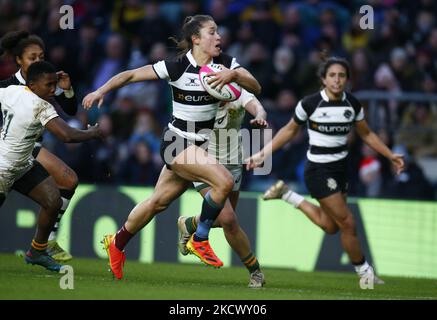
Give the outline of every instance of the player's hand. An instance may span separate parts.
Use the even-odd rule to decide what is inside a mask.
[[[264,153],[260,151],[261,152],[259,152],[244,160],[244,161],[246,164],[246,170],[255,169],[253,168],[260,167],[264,161]]]
[[[266,120],[262,118],[255,118],[250,120],[250,125],[255,128],[268,128],[268,124]]]
[[[235,75],[235,70],[231,70],[222,65],[220,65],[223,71],[217,72],[208,73],[208,77],[210,77],[208,80],[208,84],[210,84],[212,88],[215,88],[220,91],[222,87],[226,84],[231,82],[234,81]]]
[[[98,123],[94,124],[93,126],[89,124],[88,123],[87,130],[93,133],[93,137],[96,139],[104,139],[105,137],[102,130],[100,128]]]
[[[404,158],[404,156],[400,154],[392,154],[391,158],[390,156],[390,161],[391,161],[396,170],[396,174],[399,175],[405,168],[403,156]]]
[[[97,102],[97,105],[99,109],[103,103],[104,95],[97,90],[93,92],[92,92],[85,96],[82,102],[83,107],[87,110],[91,108],[94,103]]]
[[[68,90],[71,89],[71,81],[69,75],[63,71],[58,71],[56,73],[58,81],[57,83],[58,87],[64,90]]]

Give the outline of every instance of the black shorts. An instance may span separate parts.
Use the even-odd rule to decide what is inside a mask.
[[[40,143],[36,143],[32,151],[32,156],[36,159],[42,147]]]
[[[20,178],[13,183],[12,188],[17,191],[24,195],[28,195],[34,188],[44,180],[49,177],[49,174],[45,168],[37,161],[33,161],[34,164],[32,168],[28,171]]]
[[[304,177],[307,188],[313,198],[320,199],[338,192],[347,193],[348,185],[347,162],[347,158],[338,161],[327,163],[316,163],[308,160],[305,165]]]
[[[173,162],[174,158],[178,156],[182,151],[186,149],[191,145],[195,145],[201,147],[206,150],[207,148],[208,141],[197,141],[189,140],[178,135],[170,130],[166,127],[163,133],[161,138],[160,153],[161,158],[165,164],[168,169],[171,170],[171,163]],[[163,139],[165,138],[167,132],[167,139]]]

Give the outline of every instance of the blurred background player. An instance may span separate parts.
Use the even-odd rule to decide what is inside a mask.
[[[283,183],[279,182],[270,188],[264,195],[264,199],[282,198],[300,209],[317,225],[330,234],[341,232],[341,243],[356,271],[362,281],[380,284],[385,283],[377,277],[372,267],[368,263],[363,255],[357,235],[355,221],[346,201],[348,180],[347,173],[347,163],[348,157],[347,136],[355,123],[358,134],[367,145],[391,161],[395,167],[398,175],[404,168],[402,155],[394,154],[368,126],[360,103],[352,94],[345,92],[345,87],[350,76],[350,70],[348,62],[343,58],[330,57],[321,64],[318,71],[323,87],[321,91],[303,98],[297,105],[294,116],[275,136],[263,149],[248,159],[247,169],[259,166],[266,157],[283,146],[295,136],[303,124],[307,123],[310,147],[307,153],[307,162],[305,166],[305,182],[310,193],[319,202],[320,207],[312,205],[301,196],[287,189]]]
[[[261,104],[255,96],[243,89],[240,97],[235,101],[227,103],[220,107],[217,113],[213,131],[211,135],[208,147],[208,153],[216,158],[233,175],[234,185],[225,205],[213,225],[213,227],[222,227],[227,241],[240,258],[242,262],[248,270],[250,274],[249,287],[254,288],[258,288],[263,286],[265,282],[264,275],[261,271],[259,263],[256,257],[252,252],[248,236],[240,226],[235,212],[238,201],[240,188],[242,177],[242,162],[243,158],[242,151],[242,138],[240,130],[245,114],[245,109],[255,118],[249,121],[253,127],[263,128],[267,127],[266,117],[267,115]],[[188,217],[181,216],[178,220],[178,228],[180,233],[179,246],[179,250],[184,256],[189,253],[186,244],[191,236],[196,230],[201,215],[196,216]],[[203,196],[211,189],[206,183],[194,182],[195,189]]]
[[[187,16],[182,27],[182,39],[177,42],[180,53],[176,60],[164,60],[135,69],[119,73],[95,91],[87,95],[83,100],[84,107],[88,109],[96,102],[101,106],[105,94],[113,90],[134,82],[163,79],[167,80],[173,91],[173,117],[163,134],[161,144],[161,157],[165,165],[162,170],[152,196],[138,204],[130,213],[126,222],[116,234],[105,237],[104,244],[109,256],[112,273],[120,280],[123,276],[122,271],[125,259],[124,249],[129,240],[140,230],[151,221],[156,214],[166,209],[170,203],[182,194],[193,181],[200,181],[211,186],[211,190],[205,195],[198,227],[187,243],[188,249],[207,265],[220,267],[224,264],[215,254],[208,241],[209,230],[222,209],[233,186],[232,175],[217,160],[205,151],[210,134],[204,132],[213,129],[218,106],[220,102],[208,94],[197,80],[200,67],[212,62],[223,65],[223,71],[210,74],[215,77],[210,80],[212,87],[221,88],[225,83],[236,82],[249,91],[257,94],[262,89],[256,79],[236,62],[236,59],[220,52],[221,38],[217,31],[217,26],[212,17],[204,15]]]
[[[72,128],[61,119],[52,105],[47,101],[54,95],[58,81],[56,72],[53,66],[46,62],[40,61],[33,64],[29,67],[27,77],[27,86],[13,85],[0,89],[0,101],[2,105],[3,123],[0,141],[0,206],[2,205],[8,192],[13,189],[37,202],[41,207],[38,219],[36,232],[29,251],[24,255],[27,263],[40,265],[51,271],[60,271],[61,265],[48,255],[47,249],[49,235],[55,223],[58,212],[62,206],[62,199],[54,180],[32,155],[35,142],[46,128],[62,141],[71,143],[78,142],[100,137],[100,131],[97,125],[91,127],[87,130],[79,130]]]
[[[75,172],[60,159],[42,146],[42,136],[40,136],[35,144],[32,154],[54,179],[60,191],[62,199],[62,205],[59,210],[55,224],[50,234],[48,248],[49,255],[58,261],[63,262],[72,259],[72,255],[61,248],[56,239],[61,219],[66,210],[78,184],[78,178]],[[25,85],[27,79],[29,66],[33,63],[44,60],[45,50],[45,46],[42,39],[35,35],[30,35],[27,31],[8,32],[1,40],[1,49],[11,56],[20,68],[14,75],[7,79],[0,81],[0,88],[4,88],[10,85]],[[54,97],[55,102],[51,101],[54,105],[59,104],[64,112],[71,116],[75,115],[77,111],[77,101],[70,80],[69,75],[60,70],[57,74],[57,86]]]

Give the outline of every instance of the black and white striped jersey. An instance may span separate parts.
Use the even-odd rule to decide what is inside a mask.
[[[330,101],[325,91],[323,90],[315,94],[304,97],[297,105],[294,116],[294,120],[299,124],[307,123],[308,129],[310,147],[307,153],[307,157],[310,161],[320,163],[326,163],[340,160],[346,157],[348,153],[347,140],[347,135],[351,130],[355,121],[359,121],[364,119],[364,115],[362,107],[360,103],[352,94],[344,92],[341,101]]]
[[[167,80],[171,87],[172,91],[173,118],[172,122],[168,125],[170,130],[185,138],[195,140],[205,140],[209,138],[208,134],[187,132],[186,122],[195,122],[196,126],[196,132],[200,129],[212,129],[213,127],[216,114],[220,101],[208,94],[201,85],[199,77],[200,66],[198,66],[190,50],[185,55],[178,59],[172,60],[163,60],[153,64],[153,69],[159,78]],[[218,57],[214,57],[211,63],[222,64],[231,70],[240,67],[235,58],[222,53]]]

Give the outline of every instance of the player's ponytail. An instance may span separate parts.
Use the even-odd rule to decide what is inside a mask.
[[[179,51],[178,55],[179,57],[185,55],[189,50],[193,48],[192,36],[197,35],[195,36],[200,36],[200,30],[205,22],[210,21],[214,21],[212,17],[208,15],[197,15],[193,16],[188,16],[184,19],[184,23],[182,27],[182,34],[179,40],[173,37],[168,38],[175,42],[177,47]]]
[[[31,35],[26,31],[20,30],[22,31],[16,31],[10,32],[4,35],[0,40],[0,50],[14,57],[21,57],[25,49],[30,45],[36,45],[40,46],[43,51],[45,48],[43,40],[39,37],[35,35]],[[2,52],[0,52],[1,56]]]

